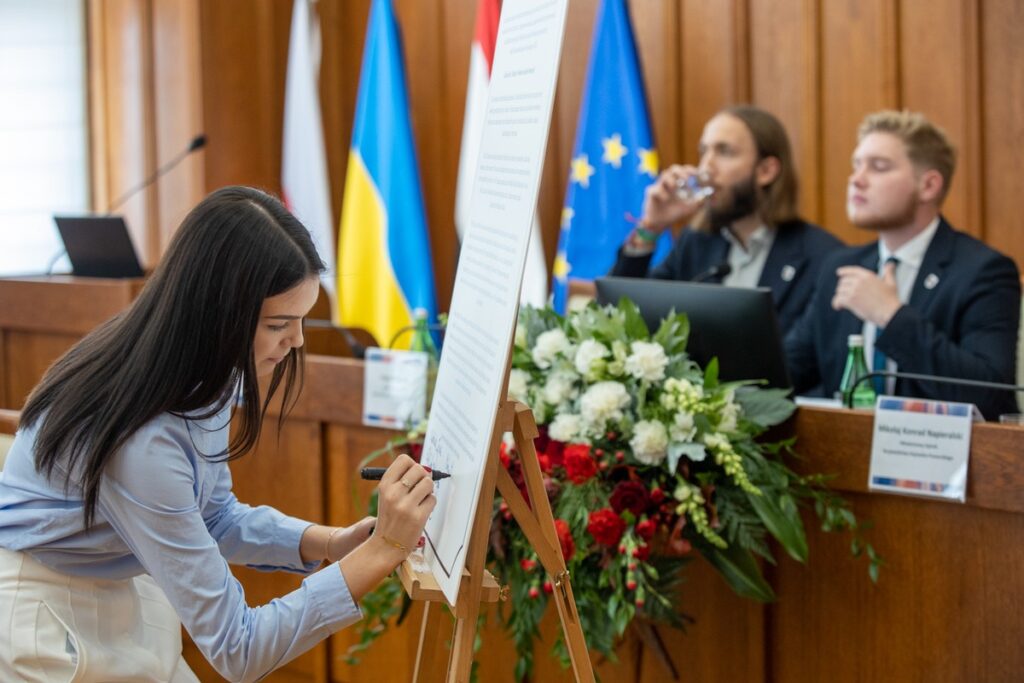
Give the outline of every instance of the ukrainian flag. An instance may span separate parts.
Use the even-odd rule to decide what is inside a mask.
[[[426,308],[432,321],[437,313],[433,268],[421,186],[410,119],[400,39],[390,0],[374,0],[370,11],[351,147],[348,161],[340,225],[338,281],[340,324],[369,330],[384,347],[400,329],[413,323],[412,310]],[[408,347],[409,334],[401,345]]]
[[[559,244],[554,266],[553,305],[556,311],[565,312],[569,278],[589,280],[607,273],[614,264],[618,250],[641,214],[645,189],[658,175],[658,159],[650,126],[645,93],[634,37],[625,0],[602,0],[598,11],[586,82],[579,115],[566,199],[562,214]],[[666,256],[671,247],[671,237],[667,232],[659,241],[652,262],[656,264]]]

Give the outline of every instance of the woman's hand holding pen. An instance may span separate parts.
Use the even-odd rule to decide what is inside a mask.
[[[436,504],[436,499],[433,495],[434,485],[430,472],[416,463],[408,455],[402,454],[392,464],[383,475],[378,486],[378,517],[373,536],[385,541],[390,547],[404,552],[403,558],[416,547],[427,519]]]
[[[340,560],[340,568],[354,599],[358,601],[408,556],[418,543],[427,519],[437,502],[433,494],[434,486],[430,473],[404,453],[394,461],[381,478],[378,488],[378,514],[372,536]]]

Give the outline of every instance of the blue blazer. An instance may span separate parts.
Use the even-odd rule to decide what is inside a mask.
[[[951,227],[943,218],[927,250],[907,304],[901,307],[877,339],[877,347],[896,362],[899,371],[1007,383],[1015,383],[1017,342],[1021,308],[1020,276],[1014,262],[976,239]],[[834,311],[830,305],[837,283],[836,268],[845,265],[859,265],[870,270],[878,270],[878,247],[875,241],[869,245],[844,249],[830,256],[823,266],[811,306],[786,340],[787,363],[798,394],[820,384],[825,396],[832,396],[839,388],[847,354],[847,336],[862,332],[863,322],[848,311]],[[974,403],[989,420],[1007,412],[1017,412],[1014,392],[971,388],[945,384],[899,380],[894,388],[897,395]]]
[[[780,224],[759,281],[759,286],[771,288],[781,332],[784,337],[804,312],[809,302],[822,260],[828,254],[842,247],[843,243],[820,227],[798,220]],[[704,232],[688,228],[683,231],[662,263],[650,269],[651,256],[628,256],[620,249],[617,261],[609,274],[614,276],[641,277],[688,281],[700,276],[728,259],[730,243],[718,233]],[[722,282],[719,277],[705,280],[709,282]]]

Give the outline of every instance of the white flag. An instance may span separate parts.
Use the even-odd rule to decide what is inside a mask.
[[[320,54],[320,34],[318,20],[311,6],[315,0],[294,0],[286,81],[283,135],[282,173],[283,198],[287,207],[310,231],[318,252],[327,269],[321,280],[332,300],[331,311],[337,312],[334,304],[335,282],[335,222],[332,217],[329,183],[318,89]]]
[[[500,0],[479,0],[474,39],[472,46],[456,194],[455,220],[458,233],[461,240],[469,226],[470,206],[473,176],[476,167],[486,111],[488,90],[500,15]],[[547,303],[548,291],[547,272],[539,221],[535,212],[525,267],[520,299],[523,304],[541,307]]]

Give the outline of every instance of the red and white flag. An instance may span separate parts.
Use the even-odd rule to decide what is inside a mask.
[[[501,8],[500,0],[479,0],[474,40],[472,46],[456,195],[455,220],[460,240],[469,226],[470,207],[473,183],[481,141],[486,110],[490,77],[493,62]],[[539,221],[535,213],[527,256],[521,294],[521,303],[540,307],[546,305],[548,294],[547,272]]]
[[[337,311],[334,302],[335,277],[335,222],[332,217],[329,181],[318,88],[321,43],[318,19],[312,6],[316,0],[294,0],[285,93],[282,166],[282,194],[287,208],[306,226],[327,269],[322,278],[322,284],[332,300],[331,311]]]

